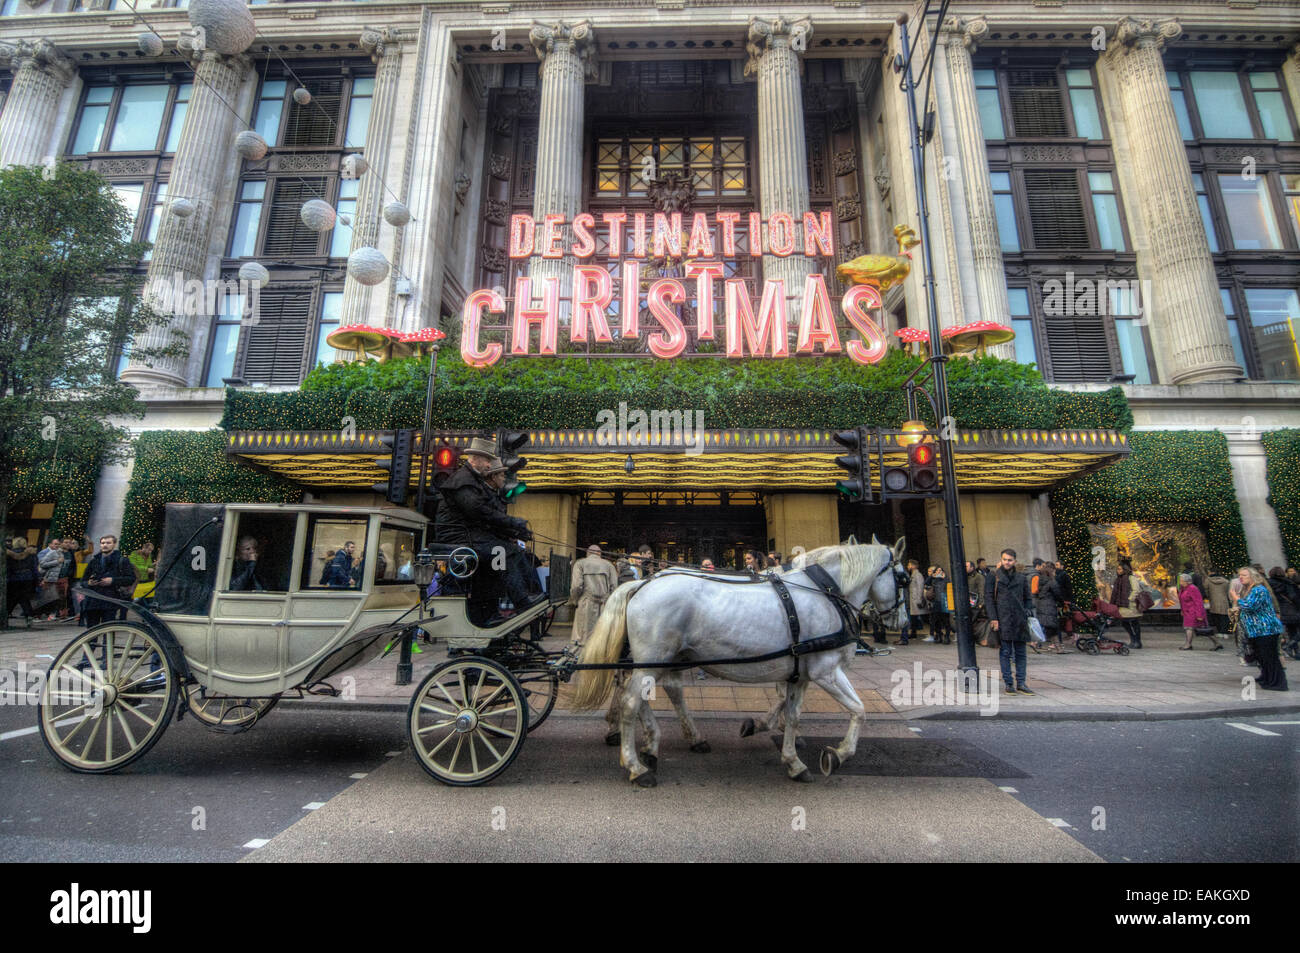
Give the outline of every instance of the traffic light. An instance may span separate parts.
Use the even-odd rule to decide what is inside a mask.
[[[505,499],[509,502],[526,491],[527,485],[519,479],[518,472],[528,465],[528,459],[516,453],[529,442],[528,433],[520,431],[500,431],[498,440],[502,462],[506,467],[506,480],[502,492]]]
[[[872,503],[872,493],[870,475],[869,449],[866,443],[863,432],[860,428],[836,433],[833,439],[839,444],[854,452],[834,458],[836,465],[848,471],[846,479],[837,481],[836,486],[847,502],[856,503]]]
[[[384,494],[388,502],[400,505],[406,502],[411,472],[416,430],[397,430],[379,438],[380,443],[391,449],[391,455],[387,458],[376,459],[376,465],[389,472],[389,481],[373,484],[373,490]]]
[[[933,440],[934,435],[930,433],[917,434],[913,433],[906,436],[921,439],[907,448],[906,464],[888,467],[882,475],[882,484],[886,497],[932,497],[941,495],[939,484],[937,444]]]
[[[432,482],[434,487],[439,489],[456,471],[459,464],[460,454],[456,448],[447,443],[436,448],[433,455],[433,465]]]

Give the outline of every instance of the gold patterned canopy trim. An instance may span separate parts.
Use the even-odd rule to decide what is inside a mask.
[[[531,462],[521,476],[532,491],[610,489],[828,490],[846,474],[833,460],[845,452],[826,431],[806,430],[706,431],[702,453],[689,453],[644,442],[605,446],[597,442],[594,431],[537,431],[523,450]],[[984,430],[960,432],[955,463],[959,487],[968,490],[1045,490],[1117,461],[1129,453],[1126,436],[1112,431],[1027,431]],[[336,432],[237,432],[227,435],[227,453],[234,459],[312,488],[367,489],[389,476],[375,461],[387,455],[376,431],[346,437]],[[905,464],[907,451],[894,438],[886,438],[884,467]],[[632,474],[624,470],[629,454],[635,464]],[[411,481],[418,475],[418,457]],[[450,443],[462,443],[459,433]]]

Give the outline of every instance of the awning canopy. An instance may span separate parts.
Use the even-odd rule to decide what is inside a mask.
[[[621,488],[829,491],[846,474],[833,460],[847,451],[825,430],[705,430],[703,441],[670,444],[647,437],[610,442],[597,430],[530,430],[530,442],[521,450],[530,462],[520,476],[532,491],[568,491]],[[959,432],[955,465],[961,490],[1040,492],[1117,461],[1130,453],[1126,435],[1110,430],[973,430]],[[290,432],[241,431],[227,434],[228,456],[308,487],[341,490],[367,489],[389,477],[376,463],[391,452],[378,439],[387,432],[298,431]],[[906,463],[906,448],[894,437],[885,438],[884,467]],[[473,434],[459,432],[438,441],[466,447]],[[631,474],[624,468],[629,455],[634,464]],[[411,480],[418,478],[418,456]]]

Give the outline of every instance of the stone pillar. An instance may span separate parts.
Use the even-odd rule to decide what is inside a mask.
[[[946,109],[941,110],[951,125],[951,142],[945,141],[945,153],[956,158],[959,187],[953,190],[959,197],[952,211],[954,218],[964,223],[969,248],[961,249],[973,270],[974,300],[966,297],[964,319],[969,322],[986,321],[1009,324],[1009,305],[992,188],[972,66],[972,56],[977,42],[988,33],[988,23],[983,17],[968,19],[959,18],[947,21],[939,37],[948,83],[937,86],[936,93]],[[989,351],[997,357],[1014,358],[1014,346],[1005,343]]]
[[[41,165],[50,154],[49,141],[55,127],[59,104],[65,88],[76,74],[76,66],[48,39],[0,44],[0,64],[8,65],[14,72],[12,85],[0,119],[0,168],[15,165],[30,166]]]
[[[1239,378],[1245,373],[1236,363],[1182,138],[1173,108],[1161,54],[1162,45],[1182,32],[1174,18],[1154,20],[1124,17],[1116,27],[1108,50],[1099,58],[1099,65],[1111,73],[1122,120],[1127,130],[1131,157],[1130,170],[1137,195],[1126,199],[1126,207],[1136,208],[1148,241],[1149,278],[1153,287],[1152,322],[1159,344],[1169,355],[1170,383],[1183,384]]]
[[[1289,55],[1283,63],[1282,70],[1285,85],[1289,93],[1293,110],[1296,114],[1300,115],[1300,42],[1290,49]]]
[[[1269,502],[1267,475],[1267,458],[1258,433],[1253,426],[1224,426],[1220,428],[1228,440],[1229,458],[1236,498],[1239,503],[1250,560],[1267,568],[1278,565],[1286,566],[1281,532],[1276,512]],[[1236,567],[1223,567],[1225,571],[1235,571]]]
[[[164,207],[146,278],[147,300],[163,311],[164,289],[178,299],[186,281],[205,279],[217,199],[230,163],[240,161],[232,143],[241,125],[226,103],[234,102],[252,64],[245,55],[225,56],[210,50],[202,53],[195,70],[195,84],[169,179],[168,199],[187,198],[194,204],[194,212],[185,219],[172,215],[170,204]],[[191,386],[186,376],[187,356],[151,358],[152,367],[133,357],[120,379],[133,384]],[[173,342],[173,329],[187,334],[187,347],[193,347],[199,316],[176,314],[168,325],[150,329],[138,340],[139,347],[156,350]],[[180,279],[182,288],[172,288]]]
[[[570,222],[579,211],[582,198],[582,177],[585,81],[596,76],[596,38],[589,22],[584,20],[573,24],[562,21],[551,23],[534,22],[529,38],[540,60],[540,105],[534,195],[534,218],[538,221],[538,239],[544,215],[560,215]],[[561,298],[570,298],[574,258],[567,256],[560,259],[532,258],[528,273],[534,280],[534,297],[540,297],[540,286],[535,282],[551,277],[560,279]],[[565,228],[565,247],[569,242],[572,229]],[[568,314],[568,308],[562,303],[562,314]]]
[[[805,277],[816,270],[816,263],[803,255],[802,218],[810,208],[808,164],[799,58],[814,30],[808,17],[796,19],[750,17],[748,33],[748,59],[743,70],[746,76],[757,75],[758,170],[760,191],[760,211],[765,220],[780,212],[791,214],[797,230],[794,254],[786,258],[763,255],[764,280],[784,279],[787,298],[795,305],[802,296]],[[750,242],[761,241],[761,236],[750,235]]]
[[[809,550],[826,545],[834,545],[840,542],[837,502],[837,493],[777,493],[765,495],[764,500],[768,539],[774,541],[776,550],[787,557],[797,545]]]
[[[396,30],[386,28],[382,30],[363,30],[360,43],[377,66],[364,154],[372,172],[361,176],[353,224],[351,250],[378,245],[384,205],[393,200],[385,187],[391,152],[402,56],[401,37]],[[341,308],[340,326],[354,324],[385,325],[385,316],[375,302],[382,300],[373,287],[349,280],[345,285]]]

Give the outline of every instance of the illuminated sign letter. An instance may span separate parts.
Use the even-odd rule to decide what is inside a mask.
[[[881,309],[882,303],[878,290],[868,285],[854,285],[842,298],[842,308],[848,321],[862,335],[862,340],[849,340],[844,347],[851,359],[860,364],[875,364],[885,356],[888,344],[884,333],[867,311]]]
[[[752,212],[748,215],[749,223],[749,249],[751,258],[758,258],[762,256],[763,243],[762,236],[762,221],[760,213]]]
[[[576,240],[572,250],[574,257],[584,259],[591,257],[595,253],[596,244],[592,229],[594,229],[594,217],[589,213],[582,213],[575,216],[573,223],[573,231]]]
[[[796,244],[795,225],[791,215],[784,212],[773,213],[769,221],[769,241],[773,255],[784,258],[790,256],[793,252]]]
[[[841,347],[823,274],[806,275],[802,310],[798,329],[796,354],[812,354],[819,344],[825,353],[840,353]]]
[[[535,223],[531,216],[524,214],[516,214],[511,217],[509,252],[509,257],[513,259],[528,258],[532,255],[535,229]]]
[[[624,211],[617,213],[602,213],[602,220],[608,228],[608,250],[607,257],[615,259],[620,258],[622,254],[623,238],[623,226],[627,220],[627,215]]]
[[[740,213],[732,212],[718,212],[715,217],[721,228],[722,236],[722,253],[724,258],[733,258],[737,257],[735,228],[740,218]]]
[[[690,262],[686,268],[686,277],[696,279],[697,337],[701,340],[714,340],[714,313],[713,280],[722,278],[724,274],[724,266],[720,261]]]
[[[462,320],[463,324],[460,344],[462,358],[467,365],[475,367],[487,367],[497,362],[502,355],[503,347],[499,342],[490,342],[481,351],[478,346],[481,318],[481,312],[486,309],[491,312],[504,314],[507,305],[501,295],[492,289],[476,290],[467,296],[463,305]]]
[[[613,339],[607,322],[605,310],[611,302],[613,295],[612,279],[610,273],[602,266],[576,266],[573,273],[574,313],[570,332],[572,342],[587,342],[587,324],[590,319],[597,342],[611,343]]]
[[[639,308],[638,301],[640,282],[640,266],[638,262],[630,260],[623,262],[621,271],[622,313],[622,322],[621,337],[626,338],[639,337]]]
[[[712,257],[714,253],[713,243],[710,233],[707,217],[704,213],[695,213],[688,245],[687,256],[691,258],[706,257]]]
[[[542,252],[542,257],[548,259],[557,259],[562,258],[564,253],[562,248],[564,215],[546,214],[543,219],[543,229],[542,238],[538,245]]]
[[[686,291],[681,281],[673,278],[661,278],[651,285],[647,294],[647,302],[650,313],[663,325],[663,330],[650,335],[646,341],[650,351],[658,358],[671,358],[679,356],[685,348],[686,336],[683,326],[676,311],[668,302],[683,303],[686,298]]]
[[[725,282],[726,320],[726,353],[728,357],[742,358],[746,343],[754,357],[766,357],[769,340],[772,346],[772,357],[788,357],[788,337],[784,280],[765,280],[759,317],[756,322],[744,280],[730,279]]]
[[[516,281],[516,289],[512,329],[511,354],[517,356],[524,356],[528,354],[530,326],[535,323],[540,326],[539,343],[539,355],[555,355],[558,337],[559,281],[554,278],[543,278],[543,302],[540,308],[532,308],[531,278],[519,277]]]
[[[804,231],[804,253],[806,257],[815,257],[819,255],[833,258],[833,228],[831,211],[827,210],[820,213],[820,224],[816,214],[810,211],[804,213],[803,219]]]
[[[663,213],[656,212],[654,216],[653,237],[654,254],[656,258],[663,258],[666,254],[670,254],[674,257],[681,258],[682,252],[682,216],[680,212],[671,213],[671,219]]]

